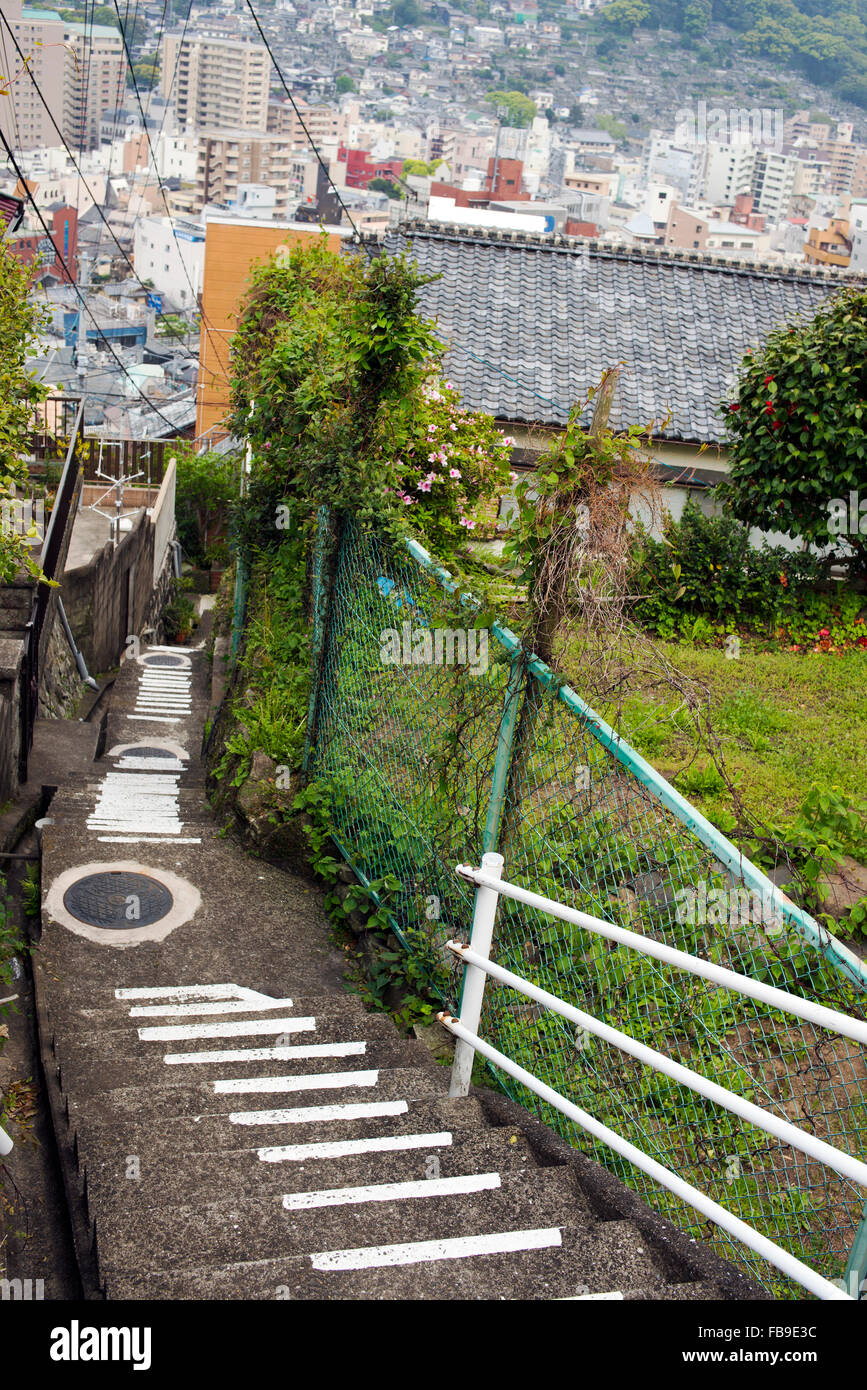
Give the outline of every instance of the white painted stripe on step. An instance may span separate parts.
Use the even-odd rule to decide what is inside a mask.
[[[170,796],[177,797],[180,788],[179,773],[167,773],[153,772],[149,777],[146,773],[132,772],[117,772],[111,771],[97,788],[104,798],[118,800],[132,800],[139,795],[150,798]]]
[[[288,1109],[235,1112],[229,1114],[230,1122],[237,1125],[262,1125],[323,1123],[392,1116],[406,1114],[408,1110],[408,1103],[404,1100],[386,1102],[350,1103],[292,1108]]]
[[[149,704],[162,703],[182,704],[188,706],[192,704],[190,695],[179,690],[157,689],[140,691],[136,700],[137,707]]]
[[[316,1057],[340,1057],[363,1054],[366,1050],[366,1041],[351,1041],[353,1042],[306,1045],[283,1045],[270,1048],[252,1048],[240,1050],[220,1050],[164,1054],[163,1061],[168,1065],[205,1064],[239,1062],[256,1062],[297,1059],[304,1060]]]
[[[278,1035],[285,1032],[315,1031],[316,1022],[314,1017],[286,1017],[278,1019],[232,1023],[195,1024],[174,1026],[163,1026],[137,1029],[140,1040],[171,1041],[185,1039],[267,1035]]]
[[[176,706],[186,708],[191,708],[191,701],[189,697],[167,692],[144,692],[136,699],[136,708],[146,708],[163,705],[172,707]]]
[[[379,1070],[357,1070],[355,1071],[272,1077],[234,1078],[213,1081],[215,1094],[270,1093],[277,1093],[357,1087],[373,1087],[378,1084]]]
[[[262,1148],[258,1150],[258,1157],[262,1162],[304,1161],[308,1159],[325,1160],[370,1153],[452,1146],[452,1136],[451,1132],[436,1132],[340,1141],[328,1141],[305,1144]]]
[[[577,1295],[558,1301],[624,1301],[624,1294],[619,1291],[606,1292]]]
[[[131,843],[136,844],[141,843],[164,844],[168,843],[179,844],[202,844],[201,837],[181,837],[175,838],[144,835],[117,835],[111,836],[103,835],[97,837],[98,842],[105,843]]]
[[[157,834],[174,836],[180,834],[184,824],[174,815],[159,815],[155,814],[136,816],[130,813],[123,815],[94,814],[87,819],[88,829],[100,831],[114,831],[118,833]]]
[[[186,765],[177,760],[154,758],[124,756],[114,766],[121,771],[133,770],[148,771],[152,769],[159,771],[176,771],[181,775],[186,769]]]
[[[180,1000],[198,997],[217,1000],[235,998],[239,992],[239,986],[230,983],[220,984],[119,988],[114,991],[115,998],[119,1000],[146,999]]]
[[[500,1173],[494,1172],[423,1180],[380,1184],[288,1194],[283,1197],[283,1207],[287,1210],[303,1210],[340,1205],[391,1201],[464,1194],[501,1188]]]
[[[196,1015],[224,1015],[236,1013],[250,1013],[276,1009],[290,1009],[294,1006],[291,998],[256,1000],[249,1001],[236,999],[219,1003],[214,1002],[206,1003],[159,1004],[133,1007],[129,1012],[131,1017],[182,1017]]]
[[[144,721],[154,723],[167,723],[172,724],[181,722],[178,718],[172,717],[163,717],[154,715],[134,714],[136,713],[123,716],[128,720]]]
[[[325,1272],[367,1269],[466,1258],[475,1256],[559,1247],[563,1244],[560,1228],[545,1228],[483,1235],[323,1252],[309,1255],[314,1269]]]

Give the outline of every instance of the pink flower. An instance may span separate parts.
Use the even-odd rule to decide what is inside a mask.
[[[451,468],[449,471],[449,476],[453,478],[457,479],[461,478],[461,471],[456,468]]]
[[[510,471],[510,479],[513,483],[517,481],[519,475],[515,471]]]
[[[451,423],[450,424],[450,430],[453,431],[457,431],[457,425],[453,422]]]
[[[401,494],[401,499],[404,505],[413,505],[417,500],[406,494]]]
[[[461,516],[459,520],[460,521],[460,525],[468,529],[473,529],[476,522],[463,516]]]
[[[423,479],[417,486],[417,490],[423,492],[431,492],[431,482],[427,479]]]
[[[428,461],[432,463],[436,462],[438,457],[436,453],[432,453],[428,455]]]

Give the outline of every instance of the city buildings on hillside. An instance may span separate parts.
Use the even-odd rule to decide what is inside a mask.
[[[122,37],[117,28],[101,25],[72,23],[48,9],[37,9],[22,5],[21,0],[3,0],[3,14],[24,57],[19,59],[4,27],[4,63],[12,69],[6,93],[0,95],[0,126],[20,152],[59,144],[58,131],[77,150],[99,147],[102,117],[122,104],[127,68]]]

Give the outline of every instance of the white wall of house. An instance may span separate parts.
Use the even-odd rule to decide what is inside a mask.
[[[156,291],[166,295],[179,306],[189,309],[195,307],[195,294],[201,291],[205,246],[204,229],[197,224],[173,221],[166,217],[144,217],[135,223],[134,264],[139,279],[152,281]]]

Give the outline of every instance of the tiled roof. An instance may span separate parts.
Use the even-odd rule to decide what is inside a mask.
[[[543,239],[520,233],[491,233],[419,223],[390,230],[383,244],[389,254],[407,249],[425,273],[442,276],[420,291],[421,310],[437,323],[441,339],[448,344],[445,368],[468,406],[508,420],[560,425],[608,367],[624,364],[609,423],[616,429],[668,419],[663,438],[719,443],[724,432],[718,404],[730,397],[736,371],[746,350],[758,346],[771,330],[802,316],[808,320],[828,297],[853,278],[808,268],[794,270],[716,259],[701,253],[600,246],[565,237]]]

